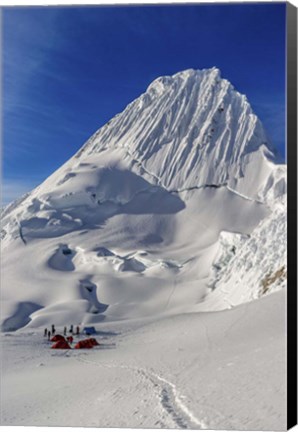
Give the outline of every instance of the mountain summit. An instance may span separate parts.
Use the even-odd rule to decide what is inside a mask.
[[[269,178],[268,160],[275,161],[275,155],[261,123],[252,110],[245,96],[238,93],[228,81],[221,78],[219,69],[214,68],[203,70],[187,70],[174,75],[157,78],[148,88],[146,92],[130,104],[121,114],[116,116],[102,128],[94,134],[77,155],[78,158],[107,149],[122,149],[137,171],[147,175],[149,180],[171,190],[178,190],[211,184],[220,185],[227,184],[234,189],[245,192],[250,196],[255,197],[262,192],[262,188]],[[246,174],[250,176],[252,171],[262,177],[253,182],[244,179]]]
[[[285,285],[285,249],[274,243],[283,241],[285,234],[285,166],[279,164],[261,123],[252,110],[245,96],[237,92],[227,80],[221,78],[219,69],[213,68],[204,70],[188,70],[156,79],[145,92],[94,134],[74,156],[31,193],[6,208],[2,214],[2,244],[5,249],[3,264],[3,330],[17,329],[26,325],[37,326],[50,324],[93,323],[106,319],[115,320],[201,310],[223,309],[259,297]]]

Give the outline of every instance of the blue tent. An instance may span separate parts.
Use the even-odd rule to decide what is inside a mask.
[[[84,327],[83,332],[87,335],[97,334],[96,333],[96,331],[94,327]]]

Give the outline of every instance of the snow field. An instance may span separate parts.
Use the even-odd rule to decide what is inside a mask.
[[[225,230],[249,233],[269,212],[265,205],[244,198],[225,188],[204,188],[176,194],[174,198],[184,203],[183,209],[168,214],[168,200],[159,200],[158,213],[152,206],[152,202],[148,197],[132,211],[122,207],[98,225],[88,226],[57,237],[50,235],[35,237],[37,231],[30,232],[23,229],[23,240],[19,237],[6,247],[13,252],[3,255],[4,285],[2,306],[4,320],[11,312],[11,303],[15,302],[15,317],[20,304],[32,302],[38,310],[23,318],[16,324],[14,319],[4,322],[4,331],[18,328],[30,322],[30,326],[44,325],[44,322],[61,324],[99,322],[103,319],[121,319],[192,310],[193,305],[202,301],[208,292],[208,280],[220,233]],[[89,290],[81,285],[84,280],[89,282]],[[155,200],[157,191],[152,195]]]
[[[6,390],[2,399],[2,425],[10,425],[161,428],[276,430],[285,430],[285,375],[284,338],[285,325],[284,292],[280,292],[225,312],[183,314],[157,319],[126,320],[116,323],[103,323],[97,326],[99,333],[96,337],[102,345],[91,350],[54,351],[49,348],[51,344],[44,340],[41,330],[2,334],[2,343],[5,347],[2,365],[3,386]]]

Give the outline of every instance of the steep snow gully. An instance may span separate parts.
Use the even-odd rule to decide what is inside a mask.
[[[222,310],[253,300],[286,286],[286,199],[286,167],[280,163],[260,121],[253,112],[245,96],[238,93],[228,81],[222,78],[217,68],[202,70],[188,70],[156,79],[147,90],[94,134],[75,155],[32,192],[2,210],[2,330],[7,331],[52,324],[91,323],[192,312]],[[173,391],[169,383],[166,389]]]

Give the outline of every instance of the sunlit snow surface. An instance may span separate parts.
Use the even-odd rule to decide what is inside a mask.
[[[21,350],[33,350],[54,374],[57,372],[61,383],[37,398],[40,405],[36,414],[21,409],[21,400],[8,391],[4,419],[6,424],[198,428],[284,428],[284,382],[283,339],[285,331],[282,307],[283,292],[277,292],[286,286],[286,168],[276,157],[262,126],[252,111],[247,99],[234,90],[216,68],[202,71],[186,70],[171,77],[158,78],[148,88],[147,91],[93,135],[76,155],[69,160],[40,186],[2,211],[2,238],[1,322],[3,332],[23,329],[2,339],[9,346],[7,356],[16,357],[16,370]],[[41,343],[39,329],[55,323],[58,327],[71,324],[95,324],[97,329],[108,329],[124,336],[114,335],[116,348],[96,351],[87,356],[72,352],[64,356],[49,351],[46,343]],[[90,424],[77,411],[74,418],[62,419],[62,410],[54,410],[54,394],[64,385],[82,392],[83,375],[74,383],[67,386],[63,376],[70,364],[75,377],[87,365],[97,374],[94,384],[89,381],[90,399],[98,417],[90,416]],[[19,376],[24,386],[31,373],[35,383],[36,374],[43,374],[36,384],[36,394],[46,387],[44,367],[32,370],[35,356],[25,355],[26,374]],[[121,391],[117,397],[116,383],[126,386],[130,396],[126,402],[121,401]],[[235,328],[238,340],[229,337],[226,345],[225,326]],[[78,403],[74,393],[57,396],[70,404]],[[115,401],[125,404],[113,418],[110,408]],[[5,378],[15,385],[12,372],[5,366]],[[238,416],[229,411],[229,405],[238,407]],[[155,413],[151,412],[157,398],[161,402]],[[105,395],[100,392],[98,382],[103,380]],[[55,418],[42,403],[51,404],[51,412],[57,413]],[[251,346],[245,339],[258,335]],[[276,363],[273,362],[274,349],[279,357]],[[274,393],[273,406],[267,400]],[[31,403],[34,403],[34,387],[32,386]],[[167,373],[162,361],[169,362]],[[116,366],[98,366],[102,362]],[[247,321],[246,314],[249,310],[251,321]]]
[[[49,348],[51,344],[43,339],[43,329],[2,334],[1,342],[5,348],[2,354],[2,425],[70,426],[158,428],[179,428],[241,430],[285,430],[285,351],[284,330],[285,312],[284,295],[283,291],[227,311],[197,314],[180,314],[167,318],[125,321],[117,323],[102,323],[97,338],[101,345],[91,350],[54,351]]]

